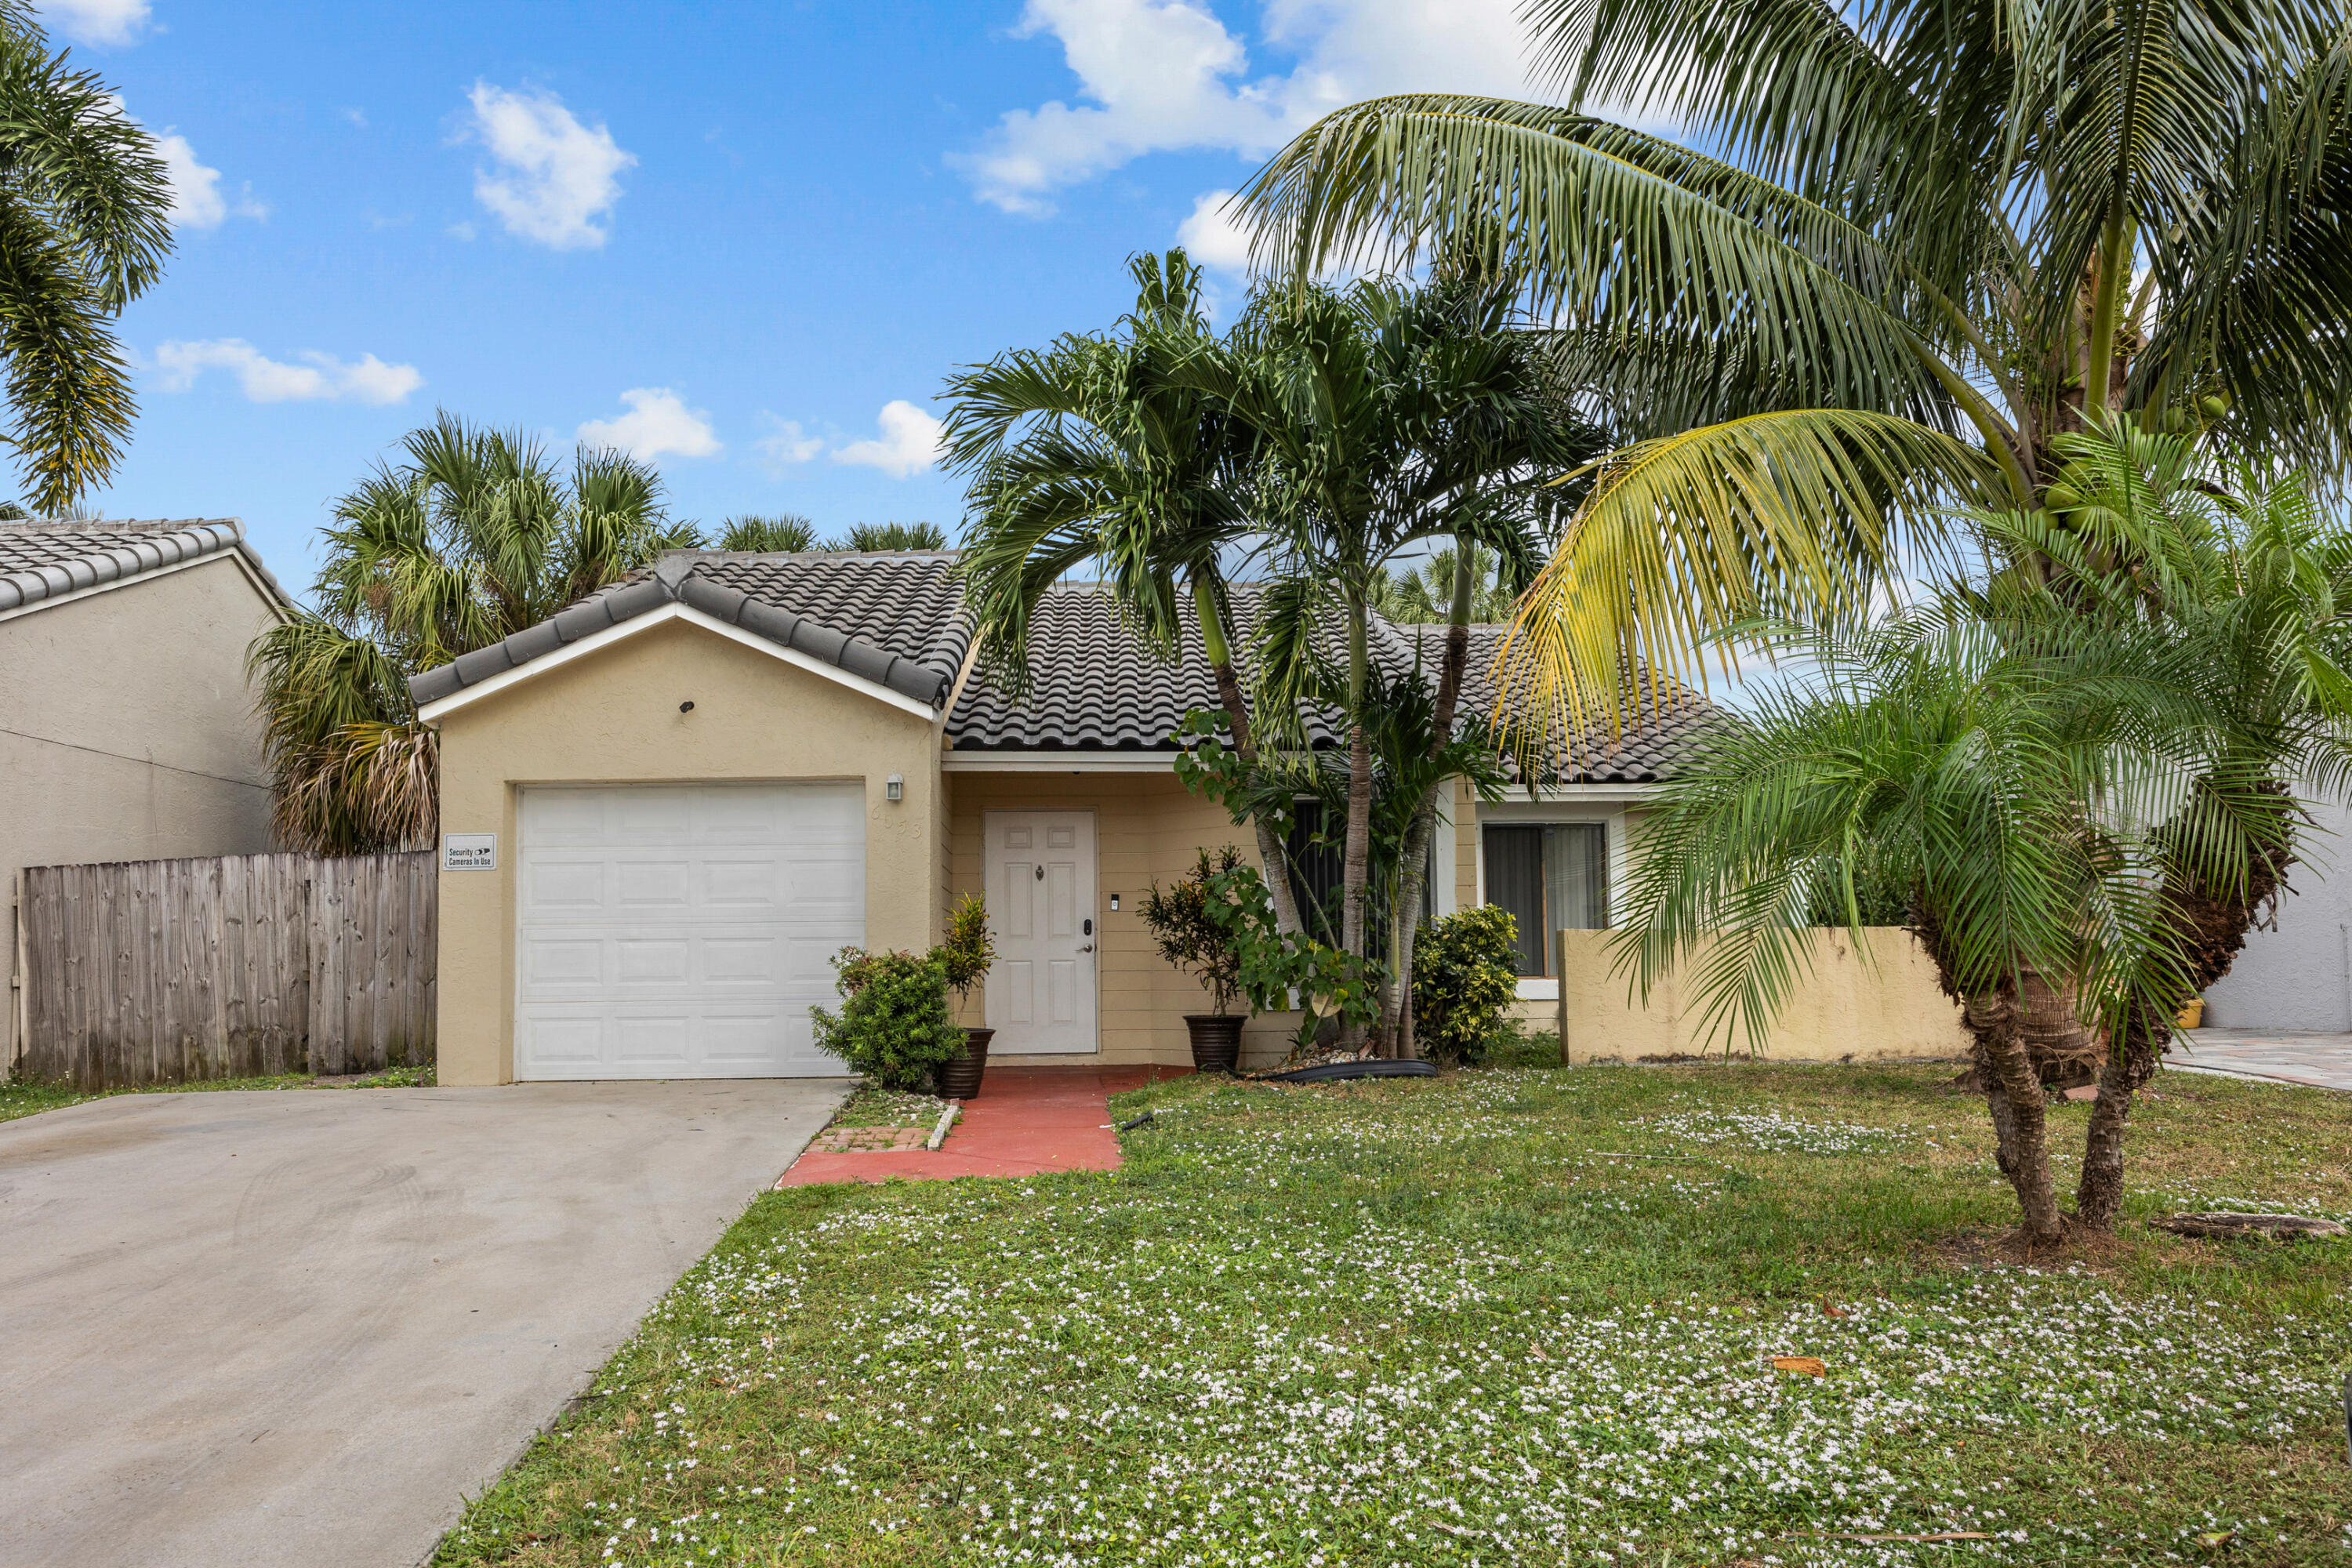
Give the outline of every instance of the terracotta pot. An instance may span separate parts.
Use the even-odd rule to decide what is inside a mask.
[[[1219,1072],[1230,1075],[1236,1071],[1242,1030],[1246,1019],[1240,1015],[1192,1015],[1183,1016],[1188,1028],[1192,1058],[1197,1073]]]
[[[991,1028],[969,1028],[964,1031],[966,1042],[963,1051],[941,1065],[938,1069],[939,1093],[944,1099],[961,1100],[974,1099],[980,1091],[989,1047],[994,1031]]]

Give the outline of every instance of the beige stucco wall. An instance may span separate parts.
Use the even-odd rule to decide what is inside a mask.
[[[921,949],[939,936],[942,823],[936,723],[700,627],[673,621],[629,637],[450,712],[442,721],[442,830],[499,834],[499,869],[440,874],[438,1074],[444,1084],[509,1082],[513,1058],[516,808],[520,788],[533,784],[863,780],[867,798],[866,945]],[[885,799],[885,780],[903,773],[906,797],[896,805]]]
[[[1954,1057],[1969,1048],[1957,1005],[1940,993],[1932,965],[1912,934],[1898,928],[1872,928],[1865,932],[1867,952],[1859,952],[1844,930],[1813,932],[1810,968],[1763,1043],[1764,1054],[1775,1059],[1804,1061]],[[1690,964],[1670,973],[1642,1005],[1630,995],[1629,975],[1612,975],[1607,931],[1570,931],[1555,934],[1568,945],[1562,998],[1570,1060],[1723,1052],[1725,1035],[1706,1035]],[[1529,1005],[1525,1015],[1533,1027],[1558,1027],[1561,1004]],[[1745,1054],[1748,1042],[1735,1035],[1729,1042],[1733,1054]]]
[[[1096,817],[1097,849],[1097,902],[1099,1055],[1092,1057],[1053,1056],[1024,1058],[1041,1065],[1191,1064],[1184,1014],[1210,1011],[1206,989],[1159,959],[1139,912],[1142,898],[1155,880],[1167,885],[1190,869],[1200,848],[1234,845],[1251,865],[1258,865],[1252,832],[1232,823],[1223,809],[1188,794],[1172,773],[960,773],[945,775],[950,813],[950,898],[982,889],[982,813],[993,810],[1092,811]],[[1285,1013],[1255,1019],[1244,1033],[1244,1059],[1250,1064],[1277,1058],[1286,1051],[1297,1016]],[[967,1004],[963,1022],[982,1022],[983,1000],[977,991]],[[1022,1062],[1019,1055],[992,1053],[992,1061]],[[1109,912],[1109,894],[1121,894],[1121,910]]]
[[[273,602],[239,562],[224,553],[192,565],[0,618],[0,966],[13,973],[16,942],[13,899],[17,869],[25,866],[253,853],[271,848],[269,797],[259,732],[244,669],[247,646],[274,618]],[[16,1058],[14,994],[0,1009],[0,1072]]]

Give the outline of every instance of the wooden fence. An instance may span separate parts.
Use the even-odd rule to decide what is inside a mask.
[[[19,1071],[89,1089],[294,1072],[352,1073],[433,1061],[436,1011],[436,867],[430,852],[342,858],[288,854],[26,868],[20,896],[26,1007]]]

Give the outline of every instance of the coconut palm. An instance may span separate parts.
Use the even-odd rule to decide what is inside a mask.
[[[1713,630],[1759,615],[1866,616],[1907,522],[1933,531],[1933,508],[1955,494],[2031,512],[2059,465],[2055,439],[2119,409],[2193,426],[2221,445],[2343,477],[2352,375],[2352,37],[2338,6],[2264,0],[2223,14],[2175,0],[1986,8],[1947,0],[1873,0],[1860,6],[1729,3],[1693,9],[1664,0],[1533,0],[1527,14],[1564,99],[1560,106],[1423,93],[1376,100],[1328,115],[1282,152],[1242,195],[1264,259],[1306,275],[1336,262],[1465,252],[1521,270],[1566,376],[1640,414],[1524,605],[1506,671],[1512,699],[1570,727],[1586,707],[1613,708],[1626,663],[1682,668]],[[1681,118],[1712,154],[1582,111],[1601,100]]]
[[[11,0],[0,8],[0,365],[8,416],[5,437],[22,462],[32,510],[40,516],[63,514],[111,473],[135,416],[135,402],[112,321],[155,281],[171,249],[169,180],[152,137],[122,112],[120,98],[93,73],[71,69],[66,52],[52,55],[29,7]]]
[[[1132,259],[1138,304],[1112,335],[1066,334],[1044,350],[1009,352],[951,378],[944,441],[949,465],[969,474],[971,518],[960,567],[975,612],[982,665],[1013,691],[1027,689],[1029,629],[1041,597],[1071,571],[1095,561],[1132,626],[1161,657],[1174,657],[1183,634],[1179,598],[1189,598],[1204,657],[1217,683],[1230,742],[1246,765],[1257,763],[1256,728],[1234,661],[1232,616],[1224,587],[1224,555],[1248,542],[1247,436],[1213,396],[1171,379],[1175,364],[1223,352],[1202,310],[1201,270],[1177,249]],[[1289,879],[1280,816],[1250,813],[1278,928],[1286,934],[1302,931]]]
[[[336,503],[315,593],[317,608],[262,635],[249,653],[272,773],[277,835],[287,846],[324,853],[353,853],[419,844],[437,830],[437,752],[435,733],[418,721],[406,679],[534,625],[682,542],[667,526],[658,474],[624,453],[582,447],[563,474],[536,442],[444,414],[401,442],[404,461],[380,467]]]

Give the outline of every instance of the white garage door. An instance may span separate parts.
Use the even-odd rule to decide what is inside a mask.
[[[518,868],[519,939],[515,1075],[519,1079],[717,1078],[840,1075],[845,1067],[814,1048],[808,1007],[835,999],[831,954],[865,940],[865,812],[862,785],[826,784],[529,789],[520,797]]]

